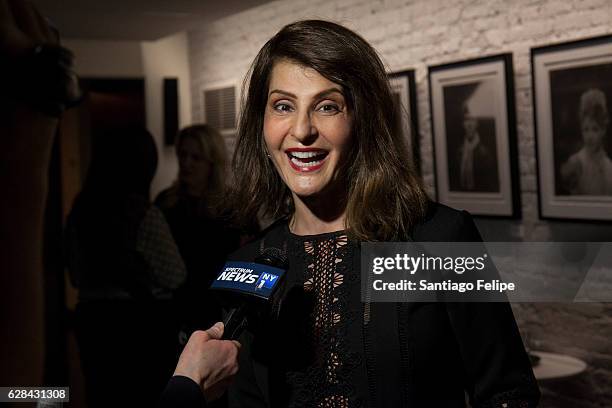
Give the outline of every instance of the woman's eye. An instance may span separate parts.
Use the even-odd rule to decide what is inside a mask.
[[[324,113],[335,113],[341,111],[340,107],[336,104],[329,103],[325,103],[325,104],[320,105],[317,110]]]
[[[285,103],[278,103],[273,106],[273,109],[278,112],[284,113],[289,112],[293,109],[292,108],[289,104]]]

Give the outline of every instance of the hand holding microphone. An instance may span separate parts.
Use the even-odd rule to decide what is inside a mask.
[[[190,337],[180,356],[174,375],[188,377],[200,385],[206,399],[210,401],[221,396],[234,377],[238,370],[238,355],[241,344],[236,341],[220,340],[224,331],[224,325],[219,321],[206,331],[199,330],[194,332]]]
[[[252,262],[227,262],[210,288],[222,295],[222,300],[230,309],[224,324],[220,322],[205,331],[198,330],[192,333],[181,355],[172,380],[171,379],[162,395],[160,408],[201,406],[204,402],[194,383],[199,385],[206,400],[212,400],[220,396],[231,382],[238,370],[237,360],[240,344],[236,340],[249,323],[253,325],[258,318],[266,318],[273,307],[279,304],[277,298],[288,264],[285,252],[275,248],[268,248]],[[180,379],[185,376],[193,381],[187,380],[190,385]]]

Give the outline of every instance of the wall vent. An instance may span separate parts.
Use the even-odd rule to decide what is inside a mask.
[[[204,122],[216,128],[224,134],[235,133],[236,129],[237,106],[236,95],[236,86],[228,86],[228,87],[205,89],[203,91]]]

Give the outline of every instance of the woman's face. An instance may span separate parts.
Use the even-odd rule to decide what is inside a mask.
[[[293,194],[302,197],[315,196],[326,191],[332,191],[342,179],[342,172],[347,162],[347,155],[352,141],[351,132],[352,119],[349,113],[342,87],[319,74],[316,70],[282,59],[274,65],[271,75],[263,129],[267,150],[279,174]]]
[[[594,119],[589,117],[585,117],[581,123],[581,128],[583,140],[585,147],[592,152],[596,152],[603,146],[603,142],[606,131],[606,127],[602,126],[598,123]]]
[[[183,138],[177,147],[177,152],[179,168],[179,180],[183,185],[187,187],[188,191],[193,194],[198,194],[206,188],[210,172],[210,163],[205,159],[200,142],[194,138],[190,137]]]

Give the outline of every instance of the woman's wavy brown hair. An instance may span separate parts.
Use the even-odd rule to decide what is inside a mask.
[[[239,222],[247,222],[259,215],[277,218],[290,215],[293,210],[292,196],[267,156],[263,134],[263,124],[271,72],[275,62],[285,59],[315,70],[323,76],[343,87],[349,110],[353,118],[352,134],[355,141],[346,176],[348,187],[346,227],[349,234],[359,240],[401,240],[409,236],[412,226],[423,218],[427,204],[427,196],[414,169],[401,130],[384,66],[374,49],[361,37],[347,28],[331,22],[318,20],[304,20],[287,25],[265,44],[256,57],[243,84],[245,95],[232,167],[235,180],[233,187],[234,208]]]

